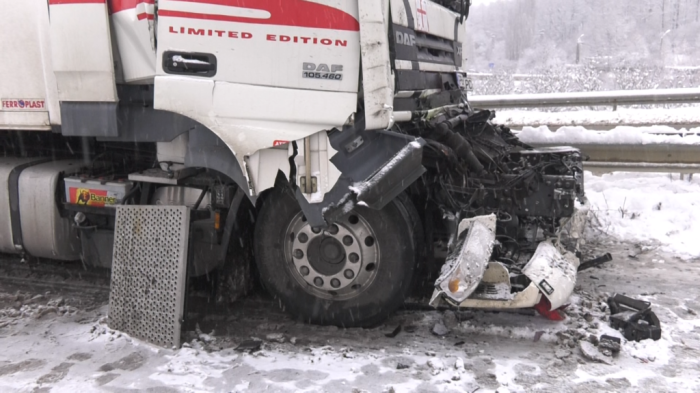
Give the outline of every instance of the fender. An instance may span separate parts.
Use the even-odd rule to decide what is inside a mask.
[[[65,136],[95,137],[102,142],[170,142],[182,134],[189,132],[190,136],[185,165],[189,167],[202,167],[218,171],[227,176],[239,186],[251,200],[255,204],[255,196],[252,192],[241,165],[234,152],[210,129],[189,117],[172,112],[153,109],[153,95],[152,86],[136,86],[122,85],[118,88],[120,101],[118,105],[108,107],[101,103],[80,102],[82,103],[61,102],[61,111],[64,115],[64,121],[59,131]],[[111,131],[105,132],[103,127],[109,127]],[[109,112],[109,116],[105,116],[105,111]]]

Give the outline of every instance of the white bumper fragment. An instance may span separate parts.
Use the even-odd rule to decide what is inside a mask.
[[[462,220],[459,226],[458,237],[462,238],[464,231],[468,231],[467,235],[457,253],[450,256],[442,268],[440,277],[436,281],[436,288],[429,304],[436,306],[443,294],[459,304],[467,299],[477,288],[483,276],[491,256],[495,240],[496,216],[492,214],[491,215]]]
[[[557,309],[566,303],[569,297],[573,292],[576,281],[577,270],[580,263],[579,259],[573,253],[567,252],[563,253],[550,241],[543,241],[539,245],[531,259],[521,272],[526,276],[539,288],[542,293],[550,302],[553,310]]]
[[[588,204],[578,206],[573,216],[564,220],[557,236],[540,243],[531,259],[521,271],[531,282],[529,286],[520,292],[502,296],[497,299],[472,295],[482,281],[488,281],[484,277],[495,242],[496,219],[494,215],[476,217],[462,221],[459,226],[459,238],[464,238],[458,252],[448,258],[435,285],[435,290],[430,302],[431,306],[437,306],[442,298],[454,305],[473,308],[523,308],[532,307],[540,302],[541,296],[545,296],[551,305],[551,310],[555,310],[566,304],[575,287],[577,273],[580,262],[575,253],[567,251],[559,245],[560,238],[564,232],[570,240],[574,240],[576,250],[583,241],[583,232],[588,220],[589,213]],[[464,231],[469,231],[465,238]]]

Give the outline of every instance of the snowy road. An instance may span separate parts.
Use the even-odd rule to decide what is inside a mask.
[[[197,322],[201,335],[192,321],[185,334],[186,346],[178,350],[160,349],[108,329],[103,321],[107,311],[105,296],[72,288],[46,294],[46,287],[15,287],[0,283],[0,392],[70,392],[97,391],[116,392],[139,391],[166,392],[232,391],[309,392],[414,392],[563,391],[700,392],[700,288],[697,284],[699,257],[692,239],[700,235],[695,217],[700,209],[700,185],[657,176],[615,175],[603,178],[588,177],[589,195],[599,221],[586,250],[590,256],[611,252],[616,260],[604,267],[582,273],[565,322],[551,322],[535,315],[475,312],[401,311],[377,329],[342,329],[304,325],[278,311],[275,302],[261,295],[250,297],[229,310],[216,310]],[[620,335],[608,328],[605,300],[613,291],[648,300],[661,320],[663,332],[661,341],[624,342],[622,352],[608,364],[590,362],[580,354],[579,343],[604,334]],[[262,349],[252,354],[233,351],[236,346],[253,337],[263,340]],[[442,338],[431,334],[431,328],[441,320],[452,330]],[[678,233],[664,232],[663,226],[678,222]],[[399,326],[403,329],[393,338],[385,336]],[[191,304],[191,309],[201,310],[203,305]],[[662,203],[662,210],[655,210],[654,203]]]

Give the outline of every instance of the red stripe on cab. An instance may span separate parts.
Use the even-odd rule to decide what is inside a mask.
[[[173,0],[187,2],[245,8],[266,11],[272,15],[269,19],[250,18],[215,14],[198,13],[164,10],[159,10],[158,15],[162,17],[173,17],[257,24],[290,26],[336,30],[359,31],[359,22],[351,15],[341,10],[321,4],[300,0]]]
[[[142,3],[149,4],[155,4],[155,0],[108,0],[109,5],[110,9],[110,13],[116,13],[122,11],[136,8],[138,4]]]
[[[137,19],[139,20],[143,20],[145,19],[150,20],[154,20],[154,15],[152,14],[145,13],[141,13],[137,15]]]

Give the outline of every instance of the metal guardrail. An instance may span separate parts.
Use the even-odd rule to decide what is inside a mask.
[[[610,173],[611,172],[642,172],[665,173],[690,174],[691,176],[696,173],[700,173],[700,164],[670,164],[648,163],[610,162],[588,161],[584,163],[584,169],[594,172]]]
[[[579,148],[590,160],[583,164],[586,169],[605,172],[620,171],[668,172],[675,173],[700,173],[700,145],[686,144],[601,144],[576,142],[568,144],[564,142],[558,145],[569,145]],[[469,102],[473,107],[490,109],[509,108],[596,106],[645,105],[700,103],[700,88],[688,88],[684,89],[672,89],[621,91],[512,95],[474,96],[469,97]],[[547,144],[533,144],[537,147],[547,147]],[[699,111],[697,123],[700,123],[700,109]]]
[[[692,144],[670,144],[666,143],[654,144],[608,144],[586,143],[569,143],[563,142],[554,144],[538,143],[529,143],[536,147],[548,147],[566,145],[575,147],[581,150],[582,154],[588,157],[588,161],[584,162],[584,169],[599,172],[612,172],[616,171],[633,172],[686,173],[700,173],[700,145]]]
[[[578,106],[602,106],[637,105],[679,104],[700,103],[700,88],[689,88],[683,89],[636,90],[632,91],[612,91],[567,93],[508,95],[469,96],[469,102],[473,107],[490,109],[507,108],[567,107]]]
[[[549,143],[535,143],[527,142],[537,147],[549,147],[565,145],[572,145],[580,150],[585,155],[589,157],[590,161],[599,162],[640,163],[640,162],[654,164],[700,164],[700,145],[692,144],[671,144],[667,143],[637,144],[622,143],[618,144],[586,143],[575,143],[569,144],[565,142]]]

